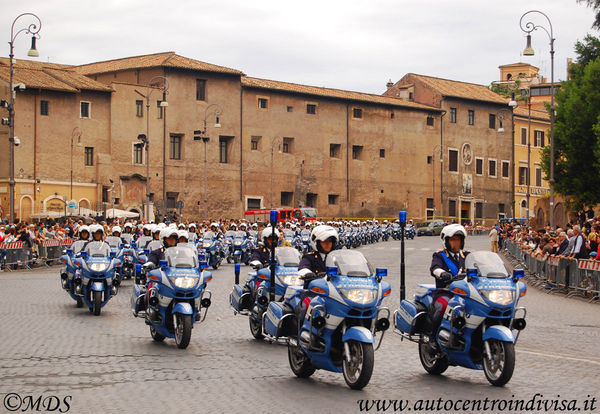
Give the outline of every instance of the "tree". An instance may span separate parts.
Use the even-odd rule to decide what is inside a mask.
[[[504,83],[492,83],[489,87],[489,89],[496,93],[505,98],[511,98],[513,93],[516,101],[527,102],[528,97],[526,95],[522,95],[520,86],[521,84],[521,80],[517,78],[514,82]],[[521,73],[518,77],[524,77]]]
[[[555,139],[555,168],[554,172],[556,192],[571,197],[574,201],[573,208],[579,208],[583,206],[600,202],[600,59],[600,48],[596,46],[596,50],[587,47],[585,55],[580,55],[578,61],[571,69],[572,79],[563,83],[556,96]],[[550,156],[550,149],[548,145],[544,149],[542,157],[542,166],[547,180],[549,176]],[[595,38],[591,41],[587,36],[587,45],[600,45],[600,41]],[[592,60],[588,60],[592,56],[597,56]],[[583,66],[579,62],[588,62]]]
[[[600,0],[577,0],[578,3],[587,3],[587,5],[595,10],[595,20],[592,26],[592,27],[596,29],[600,29]]]

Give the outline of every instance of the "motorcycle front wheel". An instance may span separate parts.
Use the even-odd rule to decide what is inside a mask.
[[[297,377],[302,378],[307,378],[311,376],[316,370],[316,369],[311,363],[309,359],[299,345],[293,345],[288,342],[288,357],[290,366],[293,372]]]
[[[79,295],[76,299],[76,307],[79,308],[83,307],[84,302],[83,301],[83,300]]]
[[[251,333],[255,339],[260,340],[264,338],[264,336],[262,333],[262,321],[260,315],[256,314],[253,310],[249,316],[249,325]]]
[[[511,378],[514,370],[515,362],[515,352],[513,343],[500,341],[496,339],[490,339],[486,341],[489,345],[491,355],[487,355],[484,351],[483,362],[483,370],[488,381],[495,386],[504,386]]]
[[[178,348],[183,349],[187,347],[189,343],[191,338],[192,324],[192,315],[184,315],[177,313],[175,316],[175,340]]]
[[[443,373],[447,369],[449,364],[448,359],[446,355],[439,355],[439,351],[428,343],[420,342],[419,345],[419,355],[422,365],[426,371],[430,374],[435,375],[439,375]]]
[[[165,338],[165,336],[158,332],[155,327],[151,325],[150,328],[150,334],[154,341],[158,342],[162,342]]]
[[[96,316],[100,315],[101,311],[102,296],[102,292],[100,291],[93,291],[93,314]]]
[[[343,372],[344,378],[348,386],[352,389],[359,390],[363,388],[367,385],[371,378],[374,366],[374,350],[372,344],[355,341],[348,341],[349,354],[350,362],[347,361],[348,357],[344,354],[343,365]]]

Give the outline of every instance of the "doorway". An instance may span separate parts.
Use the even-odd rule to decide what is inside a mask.
[[[461,219],[461,225],[465,225],[469,224],[472,220],[471,219],[471,202],[466,201],[462,201],[461,204],[461,215],[460,213]]]

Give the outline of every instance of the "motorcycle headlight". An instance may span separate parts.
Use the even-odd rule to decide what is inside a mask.
[[[207,248],[211,246],[211,242],[204,242],[203,245],[204,248]]]
[[[309,241],[309,237],[303,237],[302,240],[304,242],[308,242]]]
[[[233,243],[237,246],[241,245],[243,243],[240,241],[236,241]]]
[[[194,277],[177,277],[173,279],[173,281],[174,285],[179,288],[185,289],[189,289],[195,287],[199,280],[198,278]]]
[[[480,291],[483,297],[487,299],[488,301],[502,305],[507,305],[511,303],[515,300],[515,290],[498,289],[500,290],[484,290]]]
[[[289,275],[286,275],[283,280],[286,285],[291,286],[303,286],[304,282],[297,274],[293,274]]]
[[[373,302],[377,297],[377,290],[373,289],[340,289],[341,294],[350,301],[360,304],[367,304]]]
[[[91,263],[89,264],[88,265],[89,269],[96,272],[101,272],[105,271],[108,267],[108,264],[106,263]]]

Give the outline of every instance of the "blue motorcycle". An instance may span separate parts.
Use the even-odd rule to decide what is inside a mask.
[[[405,238],[408,239],[414,239],[416,232],[414,226],[411,224],[407,224],[405,228]]]
[[[312,248],[310,244],[310,239],[311,231],[306,229],[305,229],[300,232],[300,239],[301,243],[302,253],[306,253],[311,252]]]
[[[77,273],[77,268],[74,263],[74,258],[80,257],[80,253],[87,241],[85,240],[77,240],[71,245],[69,249],[64,250],[62,255],[59,260],[65,266],[61,272],[61,287],[68,292],[71,297],[76,301],[78,309],[79,308],[83,307],[83,300],[81,295],[76,295],[75,288],[74,278]]]
[[[185,349],[190,342],[193,323],[197,321],[203,321],[211,304],[211,293],[206,288],[208,281],[212,280],[212,274],[202,269],[207,266],[202,255],[197,255],[196,250],[188,244],[183,243],[165,250],[165,260],[160,262],[160,267],[149,271],[148,276],[148,282],[146,286],[134,285],[131,303],[133,314],[137,317],[144,317],[146,322],[150,327],[150,334],[155,341],[162,342],[166,337],[174,338],[178,348]],[[144,311],[146,299],[147,305]]]
[[[381,343],[384,331],[389,327],[389,309],[381,306],[383,298],[390,296],[391,290],[389,283],[380,281],[382,277],[387,275],[387,269],[373,269],[361,252],[350,250],[336,250],[328,254],[326,262],[327,268],[326,278],[318,278],[311,281],[305,280],[306,294],[310,300],[302,326],[298,333],[288,338],[288,355],[290,366],[295,375],[303,378],[311,376],[317,368],[343,373],[346,384],[353,389],[361,389],[367,385],[371,377],[374,365],[374,351]],[[296,309],[302,298],[303,289],[293,291],[285,300],[285,306],[275,310],[276,303],[271,302],[266,318],[279,329],[290,329],[284,322],[293,318],[287,316],[290,309]],[[383,332],[378,344],[374,350],[376,332]],[[275,313],[275,317],[270,316],[271,312]]]
[[[236,283],[230,295],[230,303],[235,313],[249,315],[249,324],[252,335],[257,339],[262,339],[265,333],[275,339],[284,336],[266,328],[268,322],[264,319],[265,312],[270,305],[270,268],[264,268],[256,272],[251,272],[244,288]],[[298,266],[302,255],[294,247],[277,247],[275,251],[276,266],[275,271],[275,301],[281,302],[287,291],[302,288],[303,280],[298,277]]]
[[[523,270],[515,270],[512,277],[499,256],[491,252],[482,251],[470,253],[465,260],[466,274],[457,274],[447,289],[454,295],[448,304],[440,326],[435,335],[435,341],[431,342],[426,332],[428,309],[433,300],[436,285],[420,285],[426,292],[416,295],[414,301],[402,300],[400,308],[394,314],[396,332],[403,337],[419,344],[419,356],[424,369],[431,374],[438,375],[444,372],[450,364],[483,371],[491,385],[502,386],[508,382],[512,376],[515,364],[515,347],[520,331],[526,327],[525,319],[526,311],[524,307],[517,307],[519,299],[526,294],[526,285],[518,279],[524,276]]]
[[[248,245],[249,244],[246,233],[243,231],[236,231],[233,238],[233,249],[232,258],[234,263],[243,263],[247,265],[250,259],[251,255]]]
[[[138,259],[135,242],[132,241],[130,244],[121,244],[120,249],[116,257],[121,260],[120,275],[121,279],[132,279],[136,274],[136,264],[139,264]]]
[[[223,257],[221,251],[222,249],[221,244],[214,232],[208,231],[203,234],[203,237],[198,244],[198,251],[203,253],[205,256],[209,266],[216,270],[220,265],[222,261]]]
[[[227,230],[223,237],[223,244],[222,242],[223,250],[223,257],[225,257],[228,263],[233,263],[233,255],[234,249],[233,245],[235,237],[236,232],[232,230]]]
[[[83,302],[95,316],[100,315],[102,307],[106,305],[112,296],[116,295],[119,284],[119,279],[116,270],[121,264],[119,260],[115,258],[115,253],[111,251],[109,257],[106,256],[105,245],[103,242],[91,242],[86,246],[86,251],[82,251],[79,257],[73,259],[72,262],[77,269],[77,273],[73,279],[73,288],[76,295],[71,295],[76,300],[76,296],[80,296]],[[79,288],[81,293],[77,294]]]

